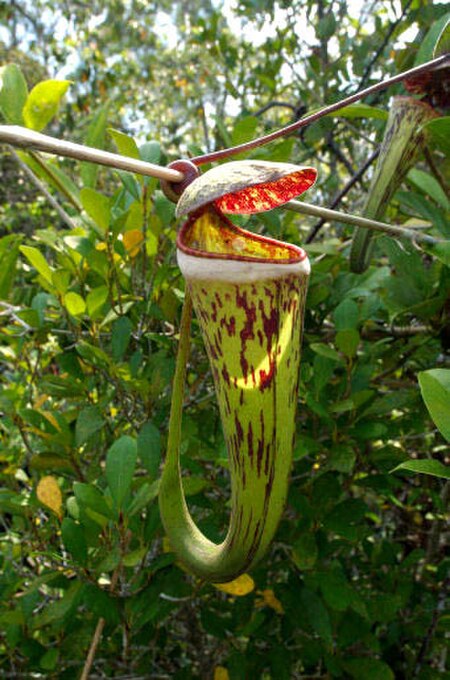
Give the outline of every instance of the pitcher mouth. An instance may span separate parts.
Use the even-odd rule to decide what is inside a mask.
[[[306,252],[300,247],[250,232],[236,226],[214,206],[210,204],[207,208],[203,208],[192,214],[185,224],[180,229],[177,238],[177,249],[186,255],[199,258],[258,263],[268,263],[280,265],[298,264],[308,259]]]

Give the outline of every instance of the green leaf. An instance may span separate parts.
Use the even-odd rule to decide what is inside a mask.
[[[123,133],[118,130],[112,128],[108,128],[108,133],[113,139],[119,153],[119,154],[133,158],[138,159],[140,158],[139,154],[139,150],[133,138]]]
[[[447,20],[446,24],[439,35],[434,48],[433,54],[433,58],[436,58],[440,56],[445,54],[450,53],[450,20],[447,14]]]
[[[450,240],[446,240],[435,244],[421,244],[422,249],[429,254],[435,257],[448,267],[450,267]]]
[[[394,680],[395,676],[390,667],[382,661],[377,659],[366,657],[354,657],[344,663],[345,668],[350,675],[355,680],[360,680],[364,677],[364,680]]]
[[[80,508],[87,508],[107,518],[113,518],[113,515],[103,494],[98,488],[91,484],[75,482],[73,487],[76,500]]]
[[[113,323],[112,330],[111,347],[113,360],[118,361],[122,360],[131,338],[131,333],[133,328],[133,324],[128,317],[122,316]]]
[[[14,282],[17,261],[19,253],[19,240],[15,234],[11,234],[0,239],[0,260],[1,264],[0,271],[0,299],[7,300]]]
[[[85,563],[87,559],[87,545],[83,527],[67,516],[63,521],[61,527],[61,534],[63,542],[66,548],[72,555],[75,560],[81,564]]]
[[[28,90],[26,82],[20,68],[15,64],[8,64],[0,68],[0,110],[8,124],[23,125],[23,116],[22,112],[28,95]]]
[[[90,123],[85,140],[86,145],[100,149],[104,149],[105,143],[106,126],[107,122],[109,105],[105,103],[97,112]],[[99,164],[84,162],[81,165],[81,177],[84,187],[94,188],[99,170]]]
[[[231,138],[232,145],[238,145],[254,138],[256,130],[259,124],[258,118],[254,116],[247,116],[247,117],[238,119],[234,126]]]
[[[337,361],[341,363],[341,357],[337,351],[328,345],[321,343],[311,343],[310,348],[317,354],[324,357]]]
[[[316,563],[318,555],[318,549],[315,536],[312,532],[308,532],[301,535],[299,539],[294,543],[292,557],[294,563],[299,570],[304,571],[313,569]]]
[[[85,313],[86,308],[86,304],[84,300],[78,293],[74,292],[70,292],[65,295],[64,300],[64,305],[67,310],[72,316],[76,317],[81,315]]]
[[[422,40],[413,65],[416,66],[432,59],[434,53],[441,38],[442,32],[446,26],[449,20],[449,14],[447,13],[438,20],[433,23],[423,39]]]
[[[86,300],[87,310],[90,317],[96,318],[98,314],[101,310],[108,298],[109,291],[107,285],[103,285],[95,288],[90,291],[87,296]]]
[[[75,438],[77,446],[84,444],[93,434],[102,428],[105,422],[98,407],[96,406],[88,406],[81,410],[78,416],[75,429]]]
[[[450,155],[450,116],[446,116],[438,118],[429,121],[422,126],[422,130],[427,133],[427,138],[439,149],[446,155]]]
[[[445,210],[449,210],[449,201],[447,196],[437,179],[428,173],[422,170],[414,168],[408,174],[407,179],[418,189],[429,196]]]
[[[131,516],[139,512],[157,498],[159,491],[159,479],[150,484],[146,482],[142,485],[134,497],[129,507],[129,515]]]
[[[329,11],[326,15],[321,18],[318,23],[316,29],[316,34],[319,39],[329,39],[335,33],[336,29],[336,20],[333,12]]]
[[[103,234],[108,231],[110,223],[111,209],[110,199],[102,194],[99,193],[88,187],[81,190],[80,195],[81,202],[83,207],[86,212],[100,229]]]
[[[359,309],[357,303],[353,300],[349,298],[346,298],[336,307],[333,313],[333,317],[336,330],[339,331],[357,328],[359,317]]]
[[[450,443],[450,369],[432,369],[432,370],[421,372],[418,376],[422,396],[434,422],[446,440]]]
[[[360,335],[356,329],[344,329],[346,330],[341,330],[336,334],[335,343],[338,349],[343,352],[346,356],[350,358],[355,356],[359,345],[360,339]]]
[[[403,470],[430,475],[445,479],[450,479],[450,467],[443,464],[439,461],[432,459],[416,459],[412,460],[406,461],[393,468],[392,472]]]
[[[106,459],[106,476],[111,494],[118,509],[120,510],[127,495],[130,489],[137,460],[137,448],[136,441],[129,436],[125,435],[115,442],[109,450]]]
[[[43,278],[50,284],[52,284],[52,270],[49,266],[47,262],[41,252],[36,248],[29,246],[20,246],[20,250],[22,253]]]
[[[159,142],[154,140],[142,144],[139,148],[139,158],[143,161],[155,164],[159,164],[161,156],[161,147]]]
[[[159,431],[153,423],[148,421],[140,430],[137,440],[137,447],[138,455],[142,463],[152,478],[156,478],[159,472],[159,468],[161,461],[161,436]]]
[[[332,628],[329,614],[320,597],[313,591],[307,588],[303,588],[300,593],[299,604],[304,614],[305,618],[312,628],[328,645],[332,645]]]
[[[68,615],[76,606],[85,586],[83,582],[79,579],[75,579],[71,584],[64,592],[62,598],[55,601],[50,601],[42,611],[32,616],[32,628],[37,629],[56,621],[59,621]]]
[[[60,102],[67,90],[71,82],[64,80],[47,80],[37,84],[31,91],[28,96],[23,109],[23,117],[26,127],[39,131],[43,129],[58,112]]]
[[[387,120],[388,116],[388,112],[382,109],[364,104],[356,103],[344,107],[329,115],[335,117],[342,117],[351,119],[354,118],[370,118],[374,119]]]

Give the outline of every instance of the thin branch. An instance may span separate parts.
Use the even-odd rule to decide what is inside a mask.
[[[350,179],[340,192],[336,195],[331,204],[330,209],[333,209],[337,207],[341,201],[354,185],[359,181],[366,171],[379,155],[380,151],[378,147],[371,155],[363,165]],[[310,243],[313,241],[317,234],[325,223],[327,219],[323,218],[316,224],[312,228],[306,238],[305,242]]]
[[[158,178],[173,182],[179,182],[183,180],[184,176],[181,172],[132,158],[90,147],[54,138],[28,129],[20,126],[10,125],[0,125],[0,142],[8,143],[16,147],[31,148],[79,160],[86,161]]]
[[[74,229],[76,226],[68,214],[59,204],[46,187],[29,167],[22,160],[11,146],[9,148],[10,152],[20,167],[37,189],[41,192],[56,211],[63,221],[68,225],[70,229]]]
[[[275,100],[269,102],[265,105],[252,114],[257,118],[272,108],[276,107],[285,108],[289,108],[294,114],[298,111],[298,107],[291,103]]]
[[[369,62],[365,69],[361,78],[361,81],[359,87],[359,91],[363,88],[370,75],[372,69],[375,64],[383,52],[389,41],[393,33],[396,29],[402,20],[406,15],[413,0],[409,0],[404,7],[400,17],[393,22],[386,33],[382,43]]]
[[[104,627],[106,622],[105,618],[101,617],[98,620],[97,624],[83,669],[80,680],[88,680],[91,668],[94,661],[97,649],[101,639]],[[112,576],[109,589],[111,593],[115,590],[121,568],[121,563],[119,563]]]
[[[377,83],[363,90],[358,91],[342,100],[326,106],[315,112],[285,127],[275,131],[269,134],[248,142],[229,148],[195,157],[189,160],[198,166],[232,156],[266,144],[279,138],[287,135],[318,120],[324,116],[329,115],[369,95],[409,78],[437,68],[445,65],[450,58],[448,53],[437,58]]]
[[[414,230],[403,227],[392,225],[374,220],[315,206],[298,201],[292,200],[281,206],[287,209],[303,214],[319,217],[326,221],[338,221],[355,226],[386,233],[391,236],[399,238],[403,238],[418,243],[426,243],[434,245],[444,241],[441,239],[437,239],[427,234],[423,234]]]

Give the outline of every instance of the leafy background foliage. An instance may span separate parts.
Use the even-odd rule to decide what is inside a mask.
[[[178,324],[184,285],[174,259],[175,211],[152,179],[4,149],[1,159],[0,312],[1,316],[0,675],[78,678],[100,617],[105,627],[91,677],[214,678],[431,678],[446,677],[448,618],[444,608],[449,561],[444,555],[448,424],[450,345],[449,269],[442,262],[407,244],[380,237],[370,268],[361,276],[348,271],[349,230],[338,224],[312,233],[313,221],[281,210],[244,221],[249,228],[307,246],[314,265],[305,324],[296,450],[288,506],[271,551],[251,575],[225,589],[202,585],[181,570],[164,539],[157,506],[158,478],[166,437]],[[0,4],[1,57],[13,81],[16,120],[12,120],[3,71],[0,105],[5,122],[23,123],[46,132],[162,164],[177,156],[245,141],[384,76],[429,58],[445,16],[445,5],[417,0],[392,3],[298,2],[242,2],[223,14],[222,5],[112,1],[108,3],[17,2]],[[389,103],[399,86],[369,100],[346,116],[323,119],[295,136],[256,151],[252,157],[312,164],[320,169],[320,182],[308,200],[328,206],[351,179],[353,185],[341,202],[347,211],[361,212],[371,172],[356,174],[382,139]],[[183,463],[190,506],[202,529],[218,541],[227,525],[228,478],[226,456],[209,370],[195,326],[183,425]],[[386,220],[426,227],[429,233],[448,239],[448,158],[432,142],[387,207]],[[62,216],[30,180],[23,167],[30,167],[65,211]],[[169,16],[177,42],[165,38],[156,21]],[[433,475],[411,474],[419,466]]]

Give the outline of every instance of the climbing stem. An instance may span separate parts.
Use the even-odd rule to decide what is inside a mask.
[[[442,239],[435,238],[412,229],[389,224],[379,221],[312,205],[296,200],[291,200],[282,207],[291,211],[315,217],[319,217],[326,221],[337,221],[368,230],[373,230],[383,232],[392,237],[406,239],[418,243],[426,243],[434,245],[443,241]]]
[[[184,389],[188,359],[190,350],[190,330],[192,314],[192,299],[188,287],[186,287],[185,297],[183,307],[179,335],[179,341],[176,364],[173,386],[171,408],[169,423],[168,442],[167,450],[169,456],[173,452],[177,452],[180,443],[181,433],[181,425],[184,395]]]
[[[387,79],[381,81],[367,88],[358,91],[344,99],[324,107],[301,119],[285,127],[266,135],[245,143],[229,148],[195,157],[190,159],[197,166],[227,158],[266,144],[279,138],[290,134],[314,122],[324,116],[329,115],[365,97],[411,77],[416,76],[444,65],[450,58],[450,54],[446,54]]]

